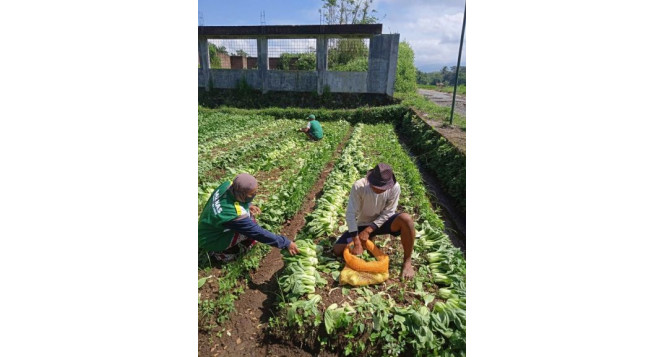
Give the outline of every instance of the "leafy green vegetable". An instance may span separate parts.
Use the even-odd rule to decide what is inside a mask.
[[[335,302],[326,309],[324,317],[325,327],[328,334],[332,334],[336,329],[342,328],[348,326],[352,319],[349,315],[353,315],[355,311],[347,306],[345,307],[339,307]]]
[[[209,277],[210,276],[198,279],[198,288],[200,289],[206,282]]]

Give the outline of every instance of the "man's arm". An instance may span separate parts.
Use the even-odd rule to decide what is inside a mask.
[[[312,123],[308,122],[306,127],[301,129],[301,131],[306,132],[304,133],[309,132],[311,124]]]
[[[357,215],[359,212],[361,204],[359,195],[354,185],[351,189],[347,206],[345,218],[348,226],[348,230],[352,235],[358,231],[357,223]]]
[[[247,217],[243,219],[238,219],[225,223],[224,227],[230,229],[257,241],[281,249],[288,248],[291,243],[291,241],[285,237],[277,235],[266,230],[261,227],[255,222]]]
[[[354,184],[350,193],[348,204],[346,211],[346,221],[348,226],[348,230],[350,234],[353,238],[354,246],[352,253],[357,255],[362,254],[363,250],[361,243],[358,236],[357,216],[361,208],[361,199],[357,189]]]

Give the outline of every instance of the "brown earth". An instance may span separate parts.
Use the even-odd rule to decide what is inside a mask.
[[[199,333],[199,356],[290,356],[312,356],[313,354],[295,346],[272,339],[264,333],[264,328],[274,314],[273,308],[279,293],[277,278],[284,265],[279,249],[273,248],[260,263],[260,268],[251,274],[251,278],[245,291],[234,303],[235,309],[229,316],[229,320],[222,327],[218,327],[207,334]],[[350,136],[352,127],[337,147],[332,158],[323,170],[319,179],[315,184],[305,199],[298,213],[282,227],[281,234],[292,240],[306,223],[305,218],[313,209],[315,204],[315,198],[321,194],[324,183]]]

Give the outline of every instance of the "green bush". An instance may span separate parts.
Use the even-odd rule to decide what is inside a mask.
[[[216,69],[222,68],[221,67],[221,60],[218,55],[219,52],[217,46],[209,42],[208,47],[209,51],[210,67]]]
[[[399,47],[396,77],[394,87],[394,92],[405,92],[403,93],[415,92],[417,88],[416,77],[417,71],[414,64],[414,53],[408,42],[400,42]]]
[[[331,48],[328,51],[328,66],[329,70],[338,71],[366,71],[368,68],[368,56],[369,50],[368,48],[362,39],[340,39],[331,44]]]
[[[344,64],[340,64],[329,68],[329,70],[334,71],[342,71],[359,72],[363,72],[368,71],[368,57],[359,57],[352,60]]]
[[[315,53],[302,53],[298,54],[294,53],[283,53],[280,55],[280,59],[278,68],[281,70],[316,70],[316,57]]]
[[[401,118],[408,112],[408,108],[401,105],[388,105],[390,106],[360,108],[356,109],[327,109],[283,108],[275,107],[260,109],[243,109],[228,107],[224,107],[216,109],[209,109],[199,108],[199,112],[208,110],[232,114],[247,115],[251,114],[272,116],[276,119],[283,119],[304,118],[313,113],[318,121],[332,121],[345,120],[351,123],[370,123],[391,122],[396,118]]]

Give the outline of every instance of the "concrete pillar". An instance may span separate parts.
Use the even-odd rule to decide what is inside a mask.
[[[370,93],[384,93],[389,95],[393,95],[394,83],[396,76],[396,70],[398,58],[398,52],[399,34],[385,34],[372,36],[370,40],[369,61],[367,80],[367,91]]]
[[[396,73],[398,60],[399,38],[399,34],[391,34],[389,39],[390,43],[390,53],[388,61],[388,66],[386,88],[385,93],[392,96],[394,92],[394,86],[396,77]]]
[[[317,75],[317,91],[320,96],[323,92],[324,88],[326,84],[325,80],[327,68],[328,52],[328,38],[325,36],[319,36],[316,41],[316,53]]]
[[[257,58],[259,75],[261,86],[262,93],[266,93],[268,90],[268,38],[257,38]]]
[[[208,92],[209,90],[209,82],[211,77],[210,70],[210,64],[208,44],[208,39],[199,37],[198,42],[199,61],[200,63],[201,69],[203,73],[203,85]]]

